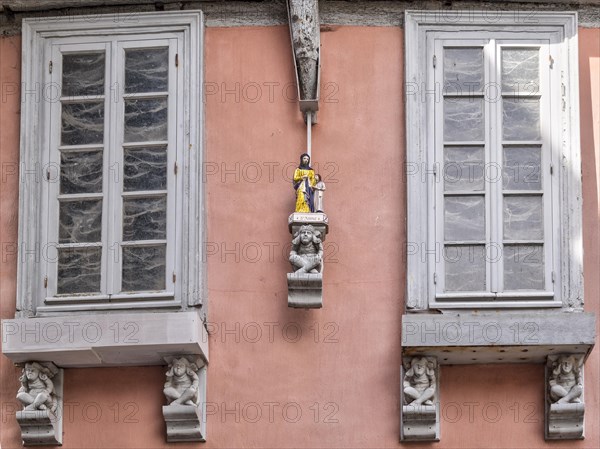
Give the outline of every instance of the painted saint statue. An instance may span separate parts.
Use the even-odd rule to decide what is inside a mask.
[[[296,192],[296,201],[295,212],[307,213],[314,212],[314,194],[313,190],[316,184],[314,171],[310,166],[310,157],[306,152],[300,156],[300,165],[295,170],[293,178],[293,185]]]

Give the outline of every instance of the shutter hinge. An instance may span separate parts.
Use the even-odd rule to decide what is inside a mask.
[[[46,177],[49,182],[50,179],[50,171],[48,168],[46,172]]]
[[[434,176],[435,177],[437,178],[437,163],[434,163],[433,166],[433,171],[432,169]]]
[[[178,165],[176,161],[174,164],[174,174],[177,175],[178,171]]]
[[[435,54],[433,57],[433,67],[435,68],[437,63],[437,59]]]
[[[553,172],[553,164],[550,164],[550,173],[552,176]]]
[[[549,66],[551,70],[553,68],[554,60],[550,54],[549,57]]]
[[[433,280],[434,284],[437,284],[437,273],[434,273],[433,276]]]
[[[44,288],[47,288],[48,284],[48,278],[46,275],[44,278]]]
[[[172,282],[175,283],[176,281],[176,276],[175,272],[173,272],[172,277]]]
[[[177,53],[175,56],[175,66],[178,67],[179,65],[179,57]]]
[[[555,283],[555,271],[552,271],[551,276],[552,283]]]
[[[50,74],[52,74],[53,68],[53,63],[51,59],[49,62],[48,69]]]

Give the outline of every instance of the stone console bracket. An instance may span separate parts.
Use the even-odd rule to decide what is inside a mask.
[[[416,357],[412,358],[406,357],[403,361],[401,378],[403,382],[401,393],[402,408],[401,413],[401,441],[440,441],[440,412],[439,389],[439,372],[436,357]],[[421,364],[425,366],[422,376],[430,382],[429,386],[431,398],[423,402],[418,401],[414,402],[414,398],[410,396],[410,388],[414,392],[413,374],[414,366]],[[421,394],[427,394],[427,389],[416,387]]]
[[[288,293],[288,306],[294,308],[322,308],[322,279],[323,277],[321,273],[311,274],[306,274],[298,275],[294,273],[287,273]]]
[[[584,414],[585,410],[583,384],[583,368],[584,354],[564,354],[548,356],[545,372],[546,377],[545,400],[545,440],[584,439]],[[571,394],[572,398],[564,397],[559,399],[552,390],[556,388],[564,393]],[[564,364],[568,364],[569,373],[565,375],[562,371]],[[566,388],[558,385],[563,377],[563,384],[567,384]]]
[[[20,427],[22,440],[24,446],[57,445],[62,445],[63,416],[64,412],[63,401],[63,393],[64,371],[58,368],[53,364],[49,362],[36,362],[37,366],[51,367],[51,371],[55,373],[51,378],[53,389],[50,395],[52,406],[45,406],[41,409],[30,404],[31,410],[27,408],[16,412],[16,419]],[[37,394],[29,391],[34,398]],[[24,389],[20,388],[19,394]],[[25,368],[22,375],[25,376]]]
[[[288,294],[288,307],[297,308],[322,308],[323,262],[321,261],[321,267],[318,273],[300,273],[296,272],[287,274]],[[292,236],[296,236],[302,226],[308,225],[312,226],[315,231],[318,231],[321,241],[325,240],[328,229],[328,219],[326,214],[322,213],[294,213],[289,216],[288,222],[289,230]]]
[[[179,360],[187,359],[190,363],[196,376],[197,388],[195,397],[182,403],[175,402],[166,394],[169,404],[162,407],[162,412],[166,427],[167,443],[180,442],[206,441],[206,389],[207,367],[202,359],[193,356],[179,355],[164,357],[169,366],[169,373],[172,373],[173,364]],[[168,374],[165,387],[170,386]],[[192,385],[195,379],[191,379]],[[189,370],[186,374],[190,374]]]
[[[443,313],[408,313],[403,315],[402,332],[402,361],[424,358],[435,360],[438,365],[471,364],[537,363],[546,365],[546,415],[545,436],[546,440],[565,439],[582,439],[585,407],[584,403],[583,364],[594,346],[596,337],[596,319],[593,313],[552,310],[524,311],[450,311]],[[401,429],[401,440],[439,440],[439,420],[436,415],[435,434],[432,422],[433,411],[422,407],[409,410],[403,401]],[[563,362],[569,365],[575,374],[567,367],[564,374],[558,373],[558,366]],[[414,426],[408,430],[409,422]],[[403,381],[406,367],[403,367]],[[439,374],[435,378],[439,383]],[[562,388],[556,387],[557,382]]]
[[[307,120],[307,112],[311,112],[311,126],[317,122],[317,112],[319,108],[321,68],[320,45],[320,25],[318,0],[287,0],[287,4],[289,27],[295,72],[296,76],[297,96],[301,111]]]

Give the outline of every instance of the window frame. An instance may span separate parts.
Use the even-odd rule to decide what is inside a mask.
[[[405,12],[406,111],[407,155],[406,169],[407,189],[407,309],[416,311],[430,309],[525,308],[556,307],[583,308],[581,220],[581,191],[580,168],[578,92],[577,13],[537,12],[534,18],[520,18],[517,12],[504,11],[491,17],[483,11],[410,11]],[[553,148],[554,188],[552,194],[556,199],[552,214],[558,224],[552,226],[555,273],[554,297],[550,299],[535,298],[535,293],[526,292],[503,298],[485,299],[476,295],[468,299],[436,301],[436,260],[442,256],[435,242],[435,183],[443,181],[438,170],[434,173],[435,154],[436,148],[434,126],[435,97],[431,89],[434,72],[432,61],[423,55],[432,53],[435,35],[458,41],[466,35],[480,35],[483,40],[486,34],[499,33],[503,35],[518,34],[528,41],[539,39],[539,32],[554,36],[551,52],[554,61],[550,76],[564,86],[559,99],[553,94],[552,105],[563,103],[565,110],[552,120],[552,143],[559,142],[559,148]],[[443,61],[436,53],[438,70]],[[426,197],[426,207],[422,206]]]
[[[206,276],[202,253],[202,244],[205,235],[204,202],[204,187],[201,181],[201,173],[203,158],[203,17],[201,11],[171,11],[167,12],[140,13],[123,16],[106,15],[23,20],[23,43],[22,74],[23,92],[21,122],[21,172],[19,216],[19,260],[17,286],[17,316],[36,316],[79,311],[100,312],[108,310],[151,309],[185,310],[190,307],[202,305],[206,296]],[[52,214],[46,207],[42,194],[50,191],[45,170],[51,162],[49,139],[44,138],[49,129],[49,108],[56,109],[61,100],[56,98],[49,100],[42,96],[52,88],[48,83],[50,55],[56,45],[68,45],[74,49],[79,38],[83,47],[100,36],[119,36],[140,41],[147,40],[155,45],[164,36],[165,46],[169,46],[168,39],[179,35],[183,47],[178,49],[177,79],[182,82],[181,97],[168,102],[170,108],[174,101],[177,105],[175,125],[177,129],[177,182],[176,215],[173,225],[177,229],[169,243],[178,250],[173,260],[175,278],[173,293],[168,300],[156,295],[135,293],[121,295],[113,301],[99,302],[70,297],[46,300],[48,280],[46,276],[49,240],[46,236],[48,219]],[[112,104],[113,109],[124,105],[125,93],[118,103]],[[166,272],[167,291],[171,282],[171,273]],[[122,41],[114,44],[121,49],[128,44]],[[167,172],[175,170],[168,162]],[[29,86],[36,88],[35,95],[27,95],[33,91]],[[112,199],[119,201],[121,195],[114,195]],[[107,71],[113,65],[106,61]],[[115,115],[104,120],[115,121]]]

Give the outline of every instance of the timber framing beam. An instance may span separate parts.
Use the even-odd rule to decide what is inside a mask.
[[[44,11],[67,8],[85,8],[94,7],[155,5],[159,7],[171,4],[184,7],[188,4],[194,4],[211,3],[215,0],[38,0],[34,1],[28,0],[0,0],[0,12],[3,12],[4,6],[15,12],[32,11]],[[485,1],[471,1],[470,4],[480,4],[482,9],[497,6],[508,4],[546,3],[565,4],[573,4],[573,0],[554,0],[550,2],[546,0],[489,0]],[[435,9],[440,9],[440,2],[434,1],[399,1],[364,0],[357,2],[367,6],[372,5],[373,9],[381,8],[383,4],[392,3],[409,4],[408,8],[425,8],[429,5]],[[578,5],[600,5],[600,0],[577,0]],[[457,6],[464,2],[457,0],[452,2],[452,9]],[[218,3],[237,3],[236,1],[224,0],[219,0]],[[337,1],[325,1],[325,3],[346,3]]]
[[[47,17],[71,15],[122,14],[137,12],[148,12],[162,9],[167,10],[187,10],[200,9],[205,13],[205,27],[277,26],[288,25],[288,18],[286,0],[150,0],[0,0],[0,34],[7,36],[21,34],[21,19],[28,17]],[[576,3],[565,0],[550,1],[532,0],[480,1],[470,0],[456,0],[449,4],[442,4],[438,1],[430,0],[405,1],[401,0],[357,0],[352,2],[336,0],[319,0],[319,14],[322,31],[331,31],[331,26],[358,26],[403,27],[404,10],[427,9],[447,11],[450,17],[458,10],[478,11],[485,10],[493,18],[504,12],[510,13],[518,10],[524,20],[531,17],[535,20],[535,13],[541,11],[578,11],[578,26],[585,28],[600,28],[600,0],[582,0]]]

